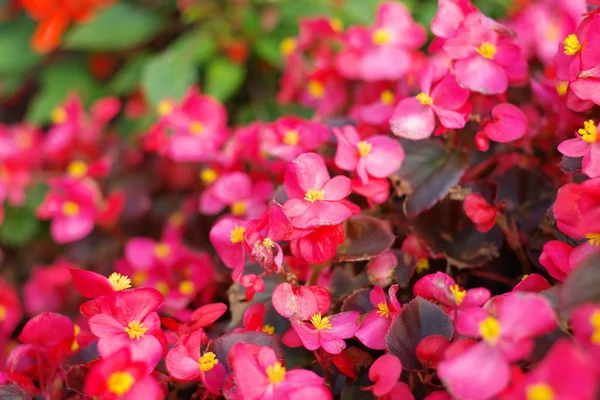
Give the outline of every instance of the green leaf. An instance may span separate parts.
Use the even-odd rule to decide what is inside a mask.
[[[33,210],[26,206],[19,208],[15,208],[8,206],[6,210],[5,220],[0,228],[0,239],[3,245],[13,247],[19,247],[27,244],[37,235],[40,230],[41,223],[36,218]]]
[[[94,80],[88,72],[86,66],[82,62],[75,60],[66,60],[68,61],[53,65],[45,69],[41,74],[41,89],[31,103],[27,112],[27,120],[31,122],[43,124],[49,121],[50,114],[52,109],[63,102],[70,92],[77,92],[84,103],[89,104],[102,95],[103,91],[102,87]]]
[[[150,58],[148,54],[143,53],[129,60],[125,66],[118,72],[110,82],[108,86],[110,93],[119,96],[131,93],[137,88],[141,80],[142,72],[147,62]]]
[[[263,60],[268,62],[273,65],[278,66],[282,66],[283,64],[282,55],[281,57],[279,42],[271,36],[264,36],[254,44],[254,52]]]
[[[74,50],[113,51],[130,48],[148,41],[158,33],[162,26],[161,18],[151,12],[131,6],[125,3],[119,3],[100,13],[89,23],[78,25],[71,29],[66,36],[64,42],[64,48]]]
[[[244,66],[239,64],[234,63],[225,58],[215,58],[208,66],[206,74],[206,82],[205,89],[206,93],[224,102],[232,96],[240,87],[245,79],[246,71]]]
[[[41,60],[42,56],[34,52],[31,48],[30,43],[30,39],[35,28],[35,23],[29,19],[23,18],[8,22],[0,23],[0,75],[6,75],[25,72],[33,67]]]

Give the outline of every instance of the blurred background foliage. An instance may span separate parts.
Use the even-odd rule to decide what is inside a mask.
[[[88,23],[70,26],[59,49],[48,55],[40,55],[31,50],[30,39],[36,24],[10,0],[0,0],[0,122],[15,122],[23,119],[41,125],[48,123],[52,109],[61,103],[70,91],[76,90],[87,105],[104,96],[118,96],[126,100],[135,100],[152,111],[163,97],[180,98],[191,84],[198,83],[203,91],[226,103],[232,123],[242,124],[258,119],[268,121],[288,112],[308,116],[307,111],[294,107],[277,105],[275,98],[281,66],[280,43],[282,39],[298,34],[298,19],[306,16],[327,15],[338,19],[346,26],[354,24],[371,25],[378,0],[123,0],[100,12]],[[132,139],[149,125],[155,117],[154,112],[145,112],[132,120],[123,115],[118,122],[119,132]],[[417,20],[427,27],[437,8],[437,0],[404,0]],[[517,7],[519,0],[480,0],[473,2],[487,15],[500,18],[510,12],[511,7]]]

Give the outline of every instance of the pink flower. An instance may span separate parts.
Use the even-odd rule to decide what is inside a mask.
[[[491,294],[489,290],[481,287],[466,290],[459,286],[452,277],[442,272],[437,272],[433,274],[426,275],[417,281],[413,287],[413,292],[415,296],[419,296],[431,300],[435,300],[445,305],[454,309],[466,309],[480,306],[490,299]]]
[[[563,233],[575,239],[582,239],[586,237],[586,234],[599,232],[591,232],[587,229],[580,229],[579,225],[587,220],[595,221],[588,216],[595,211],[597,202],[600,200],[600,179],[596,178],[587,180],[581,184],[577,183],[568,183],[562,186],[558,191],[556,200],[552,211],[557,222],[557,228]],[[589,239],[594,237],[587,237]]]
[[[569,139],[559,144],[558,149],[561,153],[569,157],[583,157],[582,162],[582,172],[592,178],[600,177],[600,142],[596,142],[598,133],[596,124],[594,120],[589,120],[584,123],[584,127],[578,130],[576,138]]]
[[[271,183],[267,181],[259,181],[253,184],[252,180],[247,174],[240,172],[233,172],[220,176],[209,189],[203,192],[200,201],[200,212],[207,214],[219,214],[226,205],[229,206],[231,214],[237,218],[244,218],[251,219],[258,218],[263,212],[265,208],[265,203],[271,198],[273,191],[273,187]]]
[[[209,234],[210,240],[222,261],[228,268],[233,269],[232,277],[236,282],[243,272],[245,261],[245,254],[244,235],[246,228],[246,223],[240,220],[228,217],[225,217],[218,220],[213,226]]]
[[[378,135],[362,140],[354,127],[347,125],[340,129],[334,127],[333,132],[337,139],[337,149],[335,157],[335,163],[338,168],[348,171],[356,171],[363,184],[367,184],[371,176],[377,178],[386,178],[398,170],[400,167],[404,158],[404,152],[399,142],[385,135]]]
[[[366,198],[367,202],[372,209],[375,204],[382,204],[389,198],[390,190],[390,183],[388,179],[376,179],[372,178],[367,184],[362,184],[361,180],[355,179],[351,180],[352,186],[352,191]]]
[[[573,268],[569,261],[573,248],[569,245],[558,240],[553,240],[545,243],[539,259],[540,264],[545,267],[549,274],[554,278],[560,281],[564,281]]]
[[[541,362],[519,382],[514,390],[512,399],[518,400],[541,399],[567,399],[592,400],[596,398],[596,391],[598,387],[598,382],[593,367],[594,361],[580,348],[573,344],[567,338],[560,338],[552,347]]]
[[[131,354],[131,360],[143,362],[147,365],[148,372],[152,370],[163,355],[163,345],[161,341],[164,336],[160,328],[160,321],[156,310],[163,304],[163,297],[157,290],[149,288],[139,288],[126,291],[120,291],[112,293],[103,298],[100,305],[101,313],[92,316],[89,320],[90,328],[93,334],[99,337],[98,346],[98,351],[103,358],[108,358],[124,350],[128,350]]]
[[[166,357],[166,363],[167,369],[173,378],[184,381],[195,381],[200,380],[203,384],[211,393],[218,394],[222,388],[225,379],[226,371],[223,363],[218,360],[213,352],[204,352],[201,356],[201,349],[205,335],[202,329],[198,329],[195,332],[181,336],[176,344],[169,352]]]
[[[331,304],[331,297],[329,293],[325,288],[318,286],[302,286],[294,287],[288,282],[279,284],[274,290],[272,296],[272,303],[275,310],[284,318],[306,320],[316,313],[327,313]]]
[[[103,297],[113,292],[131,288],[131,280],[126,276],[116,273],[112,273],[108,278],[94,272],[73,268],[69,268],[73,284],[77,290],[83,297],[90,298],[94,298]]]
[[[505,36],[491,20],[476,11],[468,15],[454,37],[446,41],[443,46],[443,50],[453,61],[453,65],[456,77],[460,85],[472,91],[484,94],[500,94],[506,92],[509,82],[521,83],[527,78],[527,64],[518,46],[514,43],[512,38]]]
[[[479,11],[472,5],[470,0],[438,0],[438,9],[431,23],[431,31],[435,36],[446,39],[454,37],[458,29],[468,14]]]
[[[385,354],[377,359],[371,366],[369,370],[369,379],[375,383],[373,385],[363,388],[363,390],[370,390],[378,399],[389,400],[399,399],[406,400],[410,400],[414,398],[409,387],[406,383],[398,381],[402,371],[402,366],[400,360],[395,356],[389,354]]]
[[[358,328],[358,319],[360,316],[359,312],[349,311],[330,316],[323,316],[320,312],[312,315],[309,322],[304,322],[300,320],[292,320],[292,326],[302,342],[305,348],[312,351],[321,348],[331,354],[337,354],[347,347],[343,339],[353,338]]]
[[[384,287],[390,285],[395,277],[396,268],[398,267],[398,259],[392,251],[387,251],[372,259],[368,264],[366,272],[370,282],[375,285]]]
[[[457,397],[481,400],[492,398],[506,388],[509,381],[509,363],[523,359],[533,350],[535,337],[552,331],[556,326],[556,319],[551,305],[543,296],[525,292],[514,292],[505,295],[496,303],[494,314],[482,308],[469,308],[458,315],[455,328],[460,335],[482,338],[483,341],[474,345],[463,352],[440,363],[438,367],[438,375],[450,392]],[[474,370],[473,365],[479,366]]]
[[[258,292],[260,293],[264,291],[265,287],[264,280],[254,274],[244,274],[240,279],[240,285],[246,288],[246,301],[249,302],[253,299],[255,293]]]
[[[291,219],[293,226],[300,228],[314,228],[326,225],[336,225],[344,221],[352,215],[352,210],[342,201],[350,192],[351,184],[349,178],[342,176],[330,177],[323,158],[315,153],[306,153],[301,155],[292,162],[287,165],[284,180],[285,191],[290,199],[283,206],[285,212]]]
[[[463,204],[464,211],[469,219],[475,224],[478,231],[481,232],[488,232],[494,227],[497,215],[496,209],[487,202],[484,197],[476,193],[471,193],[465,197]]]
[[[517,107],[508,103],[503,103],[495,106],[492,110],[492,120],[486,123],[482,132],[488,138],[493,141],[501,143],[508,143],[519,139],[523,137],[527,130],[527,116]]]
[[[237,384],[235,386],[239,392],[238,397],[248,400],[303,399],[311,398],[328,400],[332,398],[331,394],[324,383],[324,379],[311,371],[300,369],[288,371],[277,357],[273,349],[238,342],[231,350],[229,355],[233,376]]]
[[[14,286],[10,285],[0,276],[0,346],[3,346],[4,341],[9,338],[13,331],[19,323],[23,315],[22,309],[17,292]]]
[[[355,103],[349,112],[349,116],[360,123],[371,125],[378,127],[385,127],[388,123],[397,103],[404,95],[400,88],[394,87],[387,82],[381,82],[365,82],[361,83],[357,91]]]
[[[402,78],[410,70],[411,58],[410,52],[422,46],[426,40],[426,32],[422,26],[414,22],[410,13],[404,5],[398,3],[384,2],[378,7],[375,24],[372,28],[352,27],[347,31],[345,40],[348,47],[339,53],[336,60],[336,67],[342,76],[352,79],[359,79],[367,81],[394,80]]]
[[[396,296],[398,285],[393,285],[388,289],[389,301],[388,301],[382,288],[376,285],[370,292],[370,302],[376,309],[369,312],[362,321],[360,327],[356,332],[355,335],[363,344],[369,348],[379,350],[386,349],[385,337],[394,318],[398,316],[400,312],[401,306]]]
[[[97,185],[92,180],[80,180],[63,179],[50,181],[51,190],[37,210],[37,216],[42,219],[52,219],[50,229],[53,239],[60,244],[72,242],[84,238],[92,232],[98,212],[97,205],[100,200],[100,196]]]
[[[96,396],[105,400],[114,400],[118,399],[127,400],[157,400],[162,399],[164,395],[157,381],[151,376],[147,374],[145,362],[137,361],[131,357],[129,351],[125,349],[121,352],[115,354],[109,358],[104,359],[95,364],[85,378],[85,393],[92,396]]]
[[[60,312],[68,303],[71,285],[71,275],[68,268],[72,266],[66,259],[59,259],[52,265],[34,267],[30,278],[23,286],[23,295],[26,312],[30,315],[36,315],[43,312]]]
[[[293,255],[306,262],[315,265],[322,264],[332,259],[336,254],[338,246],[344,242],[345,235],[343,225],[341,224],[330,226],[322,226],[314,229],[308,234],[299,238],[290,241],[290,249]]]
[[[577,307],[571,314],[570,321],[574,336],[577,342],[586,349],[591,359],[597,360],[600,355],[600,305],[587,303]],[[600,374],[600,367],[596,364],[596,371]]]
[[[398,136],[413,140],[425,139],[433,133],[436,127],[436,116],[443,129],[459,129],[464,127],[471,107],[467,101],[470,95],[470,91],[459,86],[454,76],[449,72],[432,88],[434,76],[434,68],[430,67],[424,74],[421,81],[421,91],[417,96],[404,99],[398,104],[390,120],[390,126],[393,133]]]
[[[554,60],[556,67],[556,77],[561,81],[570,82],[575,81],[581,71],[591,70],[600,63],[600,51],[598,50],[600,45],[600,16],[596,13],[592,13],[581,22],[575,33],[569,33],[559,45]]]
[[[326,141],[329,137],[329,133],[327,127],[319,122],[311,121],[307,121],[300,118],[289,116],[285,116],[265,126],[262,132],[261,148],[263,152],[274,157],[280,158],[286,161],[291,161],[303,153],[314,150]]]

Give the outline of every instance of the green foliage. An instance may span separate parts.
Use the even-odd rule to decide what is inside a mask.
[[[0,228],[0,239],[5,246],[14,247],[20,247],[26,245],[40,233],[42,223],[36,218],[35,213],[36,209],[42,201],[47,190],[46,185],[38,185],[31,188],[28,192],[26,201],[24,205],[20,207],[5,206],[5,218]]]
[[[204,89],[206,93],[213,96],[221,101],[226,101],[239,89],[244,80],[246,73],[245,69],[242,65],[234,63],[226,58],[221,57],[211,61],[207,67],[206,78],[206,84]]]
[[[29,43],[35,27],[34,22],[23,17],[12,21],[0,23],[0,76],[5,75],[22,73],[28,71],[38,63],[42,59],[41,55],[35,53],[31,48]]]

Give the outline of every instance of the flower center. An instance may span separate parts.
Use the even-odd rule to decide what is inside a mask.
[[[271,248],[275,247],[275,245],[271,238],[265,238],[264,240],[263,238],[262,244],[267,247]]]
[[[245,227],[235,226],[235,227],[230,233],[230,241],[233,243],[238,243],[244,240]]]
[[[183,280],[179,285],[179,292],[184,295],[187,296],[191,295],[194,293],[195,287],[194,283],[190,280]]]
[[[135,382],[135,378],[128,372],[122,371],[117,371],[112,373],[109,377],[107,381],[107,385],[108,391],[118,396],[122,396],[129,391]]]
[[[381,93],[380,97],[380,101],[386,105],[391,105],[393,104],[395,100],[395,96],[393,92],[389,90],[385,90]]]
[[[308,84],[308,90],[310,95],[314,98],[321,98],[323,97],[325,93],[325,89],[322,83],[316,80],[310,80]]]
[[[68,217],[72,217],[78,214],[80,210],[78,204],[72,201],[67,201],[62,204],[61,210],[64,215]]]
[[[430,268],[429,258],[422,258],[418,260],[415,267],[417,273],[422,273],[429,270]]]
[[[80,346],[76,339],[79,334],[81,330],[79,326],[80,325],[74,324],[74,339],[71,345],[71,348],[70,348],[72,352],[75,352],[79,350]]]
[[[338,18],[331,18],[330,20],[329,18],[329,23],[333,31],[338,33],[342,31],[344,28],[344,26],[343,21]]]
[[[160,116],[164,116],[171,113],[173,111],[174,107],[172,102],[168,100],[162,100],[159,104],[157,108],[157,111]]]
[[[286,369],[280,362],[276,362],[276,363],[266,368],[266,373],[269,380],[271,384],[275,384],[280,382],[284,380],[285,379]]]
[[[331,329],[332,325],[328,317],[323,317],[322,318],[321,313],[317,313],[312,316],[310,320],[311,322],[317,330]]]
[[[365,141],[361,141],[357,143],[357,147],[360,155],[362,157],[369,155],[372,149],[372,145],[369,142]]]
[[[138,271],[134,273],[132,277],[132,281],[133,285],[138,286],[142,285],[147,279],[148,277],[147,273],[143,271]]]
[[[200,173],[200,178],[203,182],[205,185],[209,185],[215,181],[217,179],[218,175],[216,171],[214,169],[210,168],[204,168]]]
[[[288,56],[289,55],[295,51],[297,46],[297,40],[291,37],[288,37],[283,39],[280,43],[280,51],[284,56]]]
[[[493,60],[497,50],[496,46],[486,41],[485,41],[481,43],[480,47],[475,50],[483,57],[487,59]]]
[[[128,335],[130,339],[133,339],[138,340],[145,335],[145,334],[148,330],[148,328],[143,325],[140,321],[131,321],[130,323],[129,321],[127,328],[125,328],[125,331]]]
[[[234,216],[241,216],[245,214],[247,207],[245,202],[243,201],[237,201],[239,202],[234,202],[230,207],[231,211]]]
[[[305,193],[304,200],[308,201],[312,203],[319,200],[324,200],[325,190],[319,190],[321,191],[313,190],[309,190]]]
[[[374,31],[372,35],[372,42],[376,45],[382,45],[386,44],[390,42],[392,38],[392,33],[388,30],[383,28],[379,28]]]
[[[155,244],[154,250],[154,254],[157,258],[161,259],[165,259],[166,258],[170,255],[171,251],[171,247],[167,244],[162,242]]]
[[[5,306],[1,304],[0,305],[0,322],[3,322],[6,318],[7,314],[7,310]]]
[[[199,121],[194,121],[190,124],[189,129],[191,134],[194,135],[199,136],[203,134],[205,129],[203,124]]]
[[[594,312],[590,318],[590,322],[594,330],[592,334],[590,339],[592,343],[596,345],[600,345],[600,310]],[[0,317],[0,321],[2,320]]]
[[[81,178],[85,176],[88,170],[88,167],[86,163],[82,161],[78,160],[74,161],[72,161],[68,166],[67,170],[69,175],[75,178]]]
[[[126,289],[131,288],[131,281],[126,275],[122,275],[119,273],[113,272],[108,278],[112,286],[115,291],[120,291]]]
[[[597,127],[594,120],[589,120],[584,122],[584,127],[583,129],[579,129],[578,132],[581,136],[581,139],[585,141],[590,143],[594,143],[597,139]]]
[[[159,281],[155,284],[155,288],[164,296],[168,295],[170,292],[170,288],[168,283],[164,281]]]
[[[433,100],[428,94],[421,92],[415,97],[424,105],[431,105],[433,104]]]
[[[450,292],[451,292],[454,297],[456,303],[459,304],[463,301],[467,293],[466,290],[460,288],[459,285],[455,284],[449,287]]]
[[[480,324],[479,328],[479,332],[485,341],[492,345],[496,344],[500,335],[501,329],[500,322],[495,318],[490,316],[483,320]]]
[[[544,383],[535,383],[537,384],[529,385],[526,389],[526,400],[551,400],[555,399],[554,391],[548,384]]]
[[[563,43],[564,45],[564,54],[569,55],[574,55],[579,52],[581,48],[581,44],[580,43],[577,36],[574,34],[569,34],[565,39]]]
[[[569,82],[558,82],[556,85],[556,90],[559,96],[565,96],[567,93]]]
[[[59,124],[64,123],[67,119],[68,115],[64,108],[60,107],[59,107],[52,109],[51,116],[51,120],[53,124]]]
[[[216,357],[215,353],[211,352],[207,352],[203,355],[202,355],[198,362],[199,362],[199,367],[202,372],[207,372],[213,369],[215,365],[219,363],[218,359]]]
[[[389,318],[390,312],[390,311],[387,304],[385,303],[378,303],[377,306],[378,310],[375,312],[379,315],[386,318]]]
[[[268,334],[273,335],[275,331],[275,330],[274,326],[267,324],[266,324],[262,326],[261,331]]]
[[[299,142],[299,134],[297,130],[288,130],[285,134],[283,138],[283,143],[287,145],[296,146]]]

